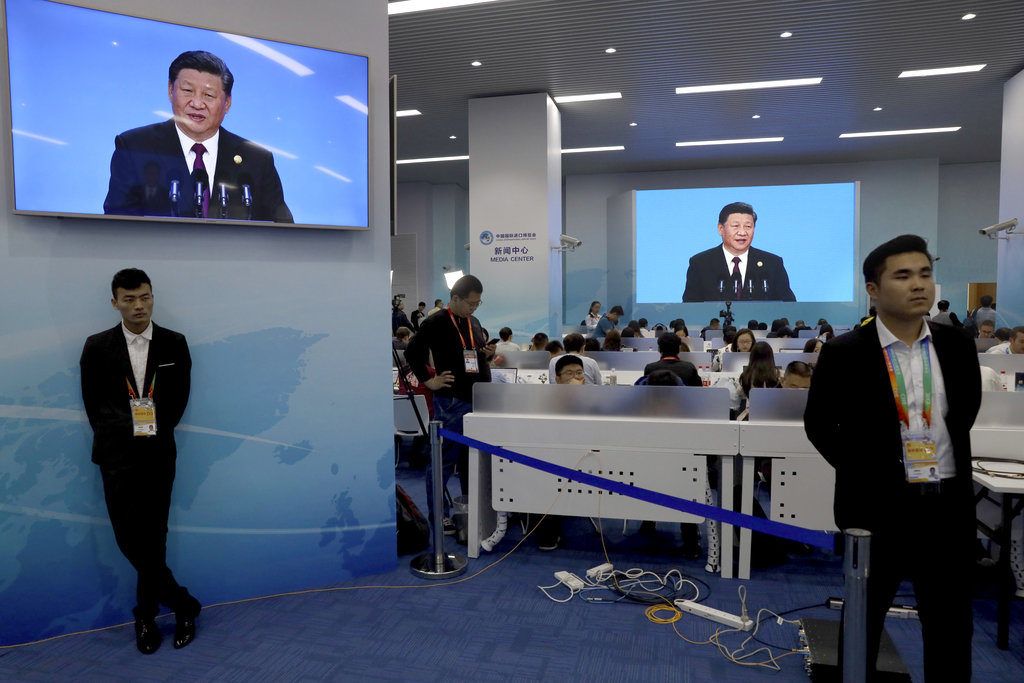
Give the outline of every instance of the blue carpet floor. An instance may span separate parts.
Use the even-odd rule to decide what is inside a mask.
[[[155,681],[178,680],[241,681],[552,681],[807,681],[802,655],[780,659],[781,672],[739,666],[725,660],[714,647],[687,644],[669,626],[649,622],[641,605],[622,603],[587,604],[578,598],[564,605],[548,601],[535,586],[553,584],[552,572],[567,569],[579,575],[604,561],[598,536],[586,519],[569,522],[561,549],[542,554],[530,538],[512,555],[473,580],[441,587],[412,577],[404,556],[392,572],[362,578],[350,585],[414,586],[406,589],[381,588],[309,594],[206,609],[200,618],[197,640],[179,652],[170,647],[173,618],[160,620],[166,636],[161,650],[148,658],[135,650],[131,626],[0,652],[0,681]],[[605,521],[609,557],[618,568],[640,567],[661,573],[673,567],[706,582],[712,590],[707,604],[738,613],[737,580],[721,580],[703,571],[703,560],[683,560],[677,524],[659,524],[656,534],[640,534],[634,521],[623,535],[621,522]],[[750,613],[764,607],[778,612],[824,602],[828,596],[841,595],[841,565],[835,557],[801,553],[778,565],[756,569],[747,585]],[[974,676],[976,681],[1018,683],[1024,679],[1024,603],[1013,604],[1010,651],[995,648],[995,605],[990,576],[980,576],[975,607]],[[919,622],[891,618],[886,626],[916,681],[923,680]],[[757,634],[761,639],[786,647],[797,647],[796,627],[767,620]],[[687,615],[675,625],[690,640],[705,640],[718,626]],[[492,563],[522,537],[517,526],[494,552],[470,563],[468,576]],[[399,482],[423,505],[423,481],[420,472],[399,469]],[[792,615],[837,619],[839,613],[819,607]],[[727,641],[737,648],[743,637],[733,636]]]

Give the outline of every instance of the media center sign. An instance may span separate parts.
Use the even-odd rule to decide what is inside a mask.
[[[531,253],[537,249],[537,232],[505,232],[495,233],[485,229],[480,235],[480,243],[486,247],[492,247],[493,251],[489,256],[490,263],[525,263],[535,261],[535,256]]]

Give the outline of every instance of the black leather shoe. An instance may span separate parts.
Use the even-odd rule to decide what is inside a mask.
[[[194,640],[196,632],[196,625],[194,617],[179,617],[176,623],[173,646],[176,649],[184,648]]]
[[[154,620],[135,620],[136,647],[143,654],[151,654],[155,653],[161,644],[162,636]]]

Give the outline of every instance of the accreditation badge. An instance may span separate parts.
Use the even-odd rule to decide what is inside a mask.
[[[465,369],[466,373],[479,373],[479,363],[477,353],[475,350],[464,350],[463,353]]]
[[[133,426],[133,436],[140,437],[145,437],[156,436],[157,432],[157,428],[155,406],[154,400],[150,398],[134,398],[130,400],[130,404]]]
[[[921,434],[903,433],[903,458],[907,482],[913,484],[939,482],[937,451],[937,446],[933,439],[928,434]]]

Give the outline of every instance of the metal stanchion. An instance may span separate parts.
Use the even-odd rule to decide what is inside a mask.
[[[414,575],[427,579],[440,579],[453,578],[465,572],[467,565],[466,557],[452,553],[445,553],[443,543],[443,479],[441,443],[439,432],[441,423],[437,421],[430,421],[429,426],[431,453],[433,508],[430,512],[432,525],[432,550],[416,556],[410,563],[410,570]]]
[[[867,583],[869,575],[870,532],[860,529],[846,529],[845,536],[844,579],[846,596],[843,613],[842,659],[843,663],[842,680],[846,683],[863,683],[866,679],[868,666],[867,657]]]

